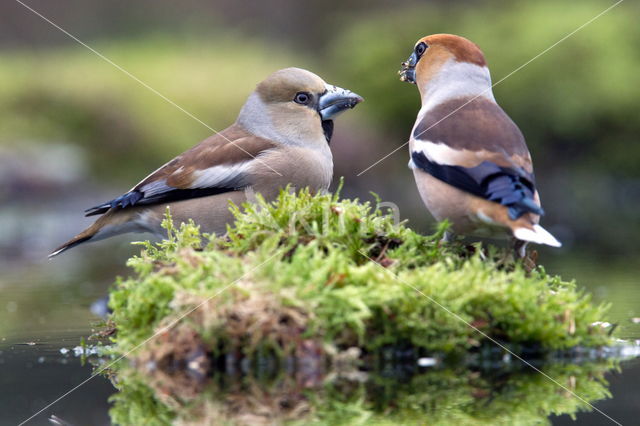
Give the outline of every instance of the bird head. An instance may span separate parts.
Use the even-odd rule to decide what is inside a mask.
[[[287,68],[275,72],[260,83],[245,105],[238,120],[255,133],[276,140],[297,144],[301,141],[324,140],[329,143],[333,130],[333,119],[342,112],[354,107],[364,99],[351,91],[327,83],[314,73],[298,68]]]
[[[472,66],[467,68],[472,71],[476,67],[479,73],[487,73],[484,55],[477,45],[465,38],[449,34],[436,34],[421,38],[417,41],[409,58],[401,64],[401,68],[399,72],[400,80],[418,85],[419,90],[423,90],[434,80],[439,77],[447,79],[446,71],[451,70],[447,65],[463,64]],[[457,78],[465,76],[457,75],[452,77]]]

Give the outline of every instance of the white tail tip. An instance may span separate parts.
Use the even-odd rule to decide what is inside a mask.
[[[555,237],[542,227],[536,224],[537,225],[533,225],[533,229],[521,228],[517,228],[514,232],[514,237],[520,240],[527,241],[539,244],[544,244],[555,247],[561,247],[562,243],[555,238]]]

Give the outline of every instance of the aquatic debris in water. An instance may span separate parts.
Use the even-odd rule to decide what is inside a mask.
[[[100,346],[95,345],[93,346],[76,346],[72,349],[64,347],[59,349],[59,352],[63,355],[72,355],[76,357],[88,356],[93,355],[101,355],[103,350]]]
[[[72,426],[72,424],[55,415],[51,415],[48,420],[50,424],[61,426]]]
[[[430,357],[422,357],[417,360],[417,362],[418,366],[423,367],[432,367],[437,365],[438,361],[436,358]]]

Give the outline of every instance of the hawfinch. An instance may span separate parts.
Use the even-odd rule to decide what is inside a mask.
[[[329,145],[333,130],[333,118],[341,112],[354,107],[364,99],[354,93],[326,83],[318,76],[304,69],[288,68],[277,71],[259,83],[242,108],[235,123],[224,130],[211,136],[159,168],[122,196],[87,210],[86,216],[101,215],[95,223],[51,253],[50,258],[83,242],[99,240],[127,232],[150,232],[160,236],[164,235],[161,225],[167,206],[177,224],[193,219],[203,232],[223,234],[226,226],[233,218],[229,208],[229,200],[237,205],[253,198],[255,191],[267,199],[274,199],[281,189],[289,184],[296,188],[308,187],[314,191],[326,191],[331,182],[333,170],[332,154]]]
[[[514,236],[514,247],[520,256],[524,255],[526,243],[531,242],[558,247],[562,244],[538,223],[543,212],[536,187],[531,157],[521,131],[497,103],[492,92],[491,78],[483,53],[477,45],[462,37],[446,34],[436,34],[419,39],[409,59],[401,64],[400,79],[417,85],[422,104],[409,141],[410,162],[419,192],[428,209],[437,220],[447,219],[452,224],[451,233],[495,237],[510,235]]]

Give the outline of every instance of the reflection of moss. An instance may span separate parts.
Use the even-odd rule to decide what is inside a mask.
[[[269,381],[257,380],[250,375],[234,378],[216,374],[197,395],[189,392],[168,395],[164,386],[156,381],[154,377],[129,368],[121,368],[117,373],[119,392],[113,397],[112,420],[118,424],[166,424],[172,421],[177,424],[349,424],[425,424],[436,425],[461,424],[468,425],[497,424],[545,424],[550,414],[574,414],[590,407],[543,376],[526,368],[513,371],[475,371],[462,367],[449,367],[429,371],[402,378],[386,378],[372,374],[365,380],[354,381],[342,376],[327,376],[322,381],[308,382],[282,373]],[[613,366],[610,362],[594,362],[582,365],[556,364],[541,368],[544,372],[588,402],[610,397],[603,374]]]
[[[118,329],[115,352],[124,352],[134,347],[160,327],[172,324],[181,312],[203,304],[181,321],[202,337],[209,351],[219,356],[235,352],[249,354],[266,348],[283,356],[323,347],[330,351],[358,346],[366,353],[400,342],[422,351],[462,354],[484,342],[481,335],[423,295],[427,295],[485,333],[517,348],[524,346],[544,350],[608,344],[610,340],[605,331],[590,324],[603,320],[604,308],[593,306],[587,296],[576,290],[574,285],[546,275],[541,268],[528,275],[519,264],[503,269],[482,249],[471,255],[463,245],[439,245],[439,234],[425,238],[402,225],[394,225],[391,218],[365,204],[328,195],[313,196],[304,191],[297,195],[283,192],[276,203],[247,206],[245,214],[236,209],[237,221],[224,238],[214,238],[201,250],[202,239],[195,225],[184,225],[178,230],[167,222],[169,238],[157,245],[146,243],[142,254],[129,260],[137,276],[119,281],[111,296],[112,318]],[[399,276],[396,281],[388,271]]]
[[[115,404],[114,408],[110,411],[111,418],[114,424],[123,425],[163,425],[170,424],[175,415],[172,409],[158,400],[154,393],[154,390],[148,386],[141,380],[139,376],[133,375],[122,374],[117,376],[115,385],[121,391],[110,398]]]
[[[543,424],[549,414],[573,414],[579,411],[588,410],[589,406],[540,374],[530,371],[519,371],[507,373],[498,371],[486,372],[473,371],[462,368],[452,368],[420,374],[400,383],[397,379],[374,378],[353,391],[346,393],[338,386],[325,386],[325,392],[315,401],[314,406],[323,407],[316,415],[317,419],[326,424],[350,424],[353,419],[369,417],[388,424],[462,424],[466,425],[483,424]],[[558,364],[547,366],[541,370],[588,402],[610,397],[603,375],[611,366],[604,362],[579,366]],[[339,419],[350,419],[344,422]]]

